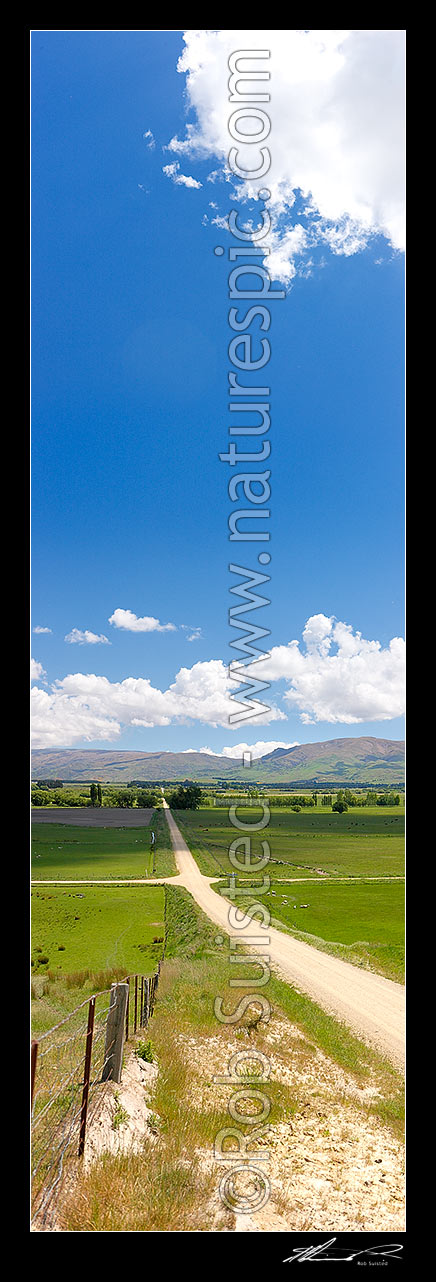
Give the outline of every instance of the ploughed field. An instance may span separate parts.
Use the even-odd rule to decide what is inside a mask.
[[[78,806],[40,807],[33,806],[32,811],[32,823],[38,824],[69,825],[76,827],[117,828],[130,828],[143,827],[149,824],[152,813],[151,809],[109,807],[109,806],[96,807],[86,806],[82,808]]]

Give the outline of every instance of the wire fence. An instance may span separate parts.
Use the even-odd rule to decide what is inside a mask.
[[[152,976],[132,975],[87,999],[56,1025],[31,1043],[31,1167],[32,1189],[31,1224],[46,1229],[53,1220],[59,1192],[71,1159],[81,1158],[84,1152],[87,1127],[96,1113],[109,1082],[121,1080],[122,1055],[125,1042],[141,1028],[146,1027],[153,1013],[156,997],[160,967],[158,963],[158,969]]]

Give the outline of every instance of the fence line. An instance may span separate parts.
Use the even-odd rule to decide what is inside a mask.
[[[85,1149],[87,1123],[91,1104],[93,1114],[110,1081],[120,1081],[123,1049],[125,1042],[141,1028],[146,1027],[154,1011],[161,962],[152,976],[132,975],[89,997],[53,1027],[31,1042],[32,1224],[46,1229],[53,1217],[67,1157],[82,1157]],[[134,981],[134,1004],[130,999],[131,985]],[[109,1003],[100,1000],[109,997]]]

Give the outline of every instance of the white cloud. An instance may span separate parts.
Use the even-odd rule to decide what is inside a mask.
[[[211,181],[232,179],[226,163],[230,145],[227,59],[234,50],[262,48],[271,52],[269,61],[243,63],[244,68],[269,68],[270,82],[257,82],[255,92],[270,92],[271,102],[261,104],[272,122],[268,145],[273,163],[266,177],[237,186],[237,199],[254,197],[266,183],[272,195],[268,205],[274,224],[267,241],[272,251],[267,262],[273,278],[289,283],[298,268],[299,258],[317,243],[326,243],[334,253],[352,254],[364,248],[373,234],[382,233],[396,250],[404,248],[404,34],[403,30],[284,30],[262,31],[192,30],[184,33],[185,48],[177,67],[185,75],[188,104],[195,114],[195,124],[188,123],[184,139],[172,138],[167,148],[174,154],[218,160],[221,166],[208,174]],[[253,167],[253,145],[240,144],[238,164],[242,167]],[[305,225],[297,221],[293,209],[298,192],[303,196]]]
[[[81,673],[71,674],[55,682],[50,693],[36,691],[34,703],[33,723],[34,747],[48,747],[60,744],[67,746],[81,741],[101,740],[113,742],[127,726],[149,727],[194,722],[229,728],[229,716],[239,710],[236,701],[230,698],[230,691],[235,695],[235,682],[229,680],[227,669],[220,659],[196,663],[193,667],[180,669],[173,683],[164,691],[154,688],[147,678],[130,677],[120,682],[110,682],[106,677]],[[267,707],[250,719],[250,725],[267,724],[272,721],[287,719],[280,709]]]
[[[405,647],[403,638],[396,637],[384,648],[378,640],[366,640],[348,624],[319,613],[308,619],[303,632],[304,650],[296,639],[285,645],[273,647],[268,660],[256,664],[255,670],[258,677],[273,682],[284,678],[290,684],[284,698],[290,710],[299,710],[302,723],[309,724],[320,722],[351,724],[366,721],[384,721],[400,716],[404,713],[404,675]]]
[[[88,742],[95,740],[112,741],[120,734],[120,726],[115,719],[87,706],[85,701],[73,700],[67,696],[63,696],[61,692],[51,693],[32,687],[32,736],[34,746],[44,748],[60,746],[68,747],[83,741]]]
[[[33,632],[37,634],[50,634],[52,633],[52,629],[48,627],[44,627],[38,625],[33,628]]]
[[[146,143],[149,150],[154,150],[156,145],[154,137],[151,130],[149,129],[143,133],[143,139]]]
[[[193,177],[179,172],[180,167],[179,162],[173,162],[173,163],[163,167],[163,173],[172,180],[175,184],[184,186],[190,188],[198,189],[202,187],[202,183],[193,178]]]
[[[292,743],[280,741],[259,741],[253,744],[241,743],[233,746],[223,747],[220,754],[224,757],[242,760],[243,751],[250,751],[253,760],[257,759],[276,750],[278,748],[289,749],[297,745],[298,741],[293,741]]]
[[[253,744],[249,744],[245,742],[223,747],[221,750],[215,750],[207,746],[196,748],[189,748],[181,751],[187,754],[198,753],[242,761],[243,754],[246,750],[250,752],[253,760],[258,759],[274,751],[278,748],[289,749],[299,744],[299,741],[286,742],[280,741],[259,741]]]
[[[172,631],[176,631],[176,627],[173,623],[161,624],[158,619],[151,616],[145,616],[139,617],[131,611],[119,608],[117,608],[109,618],[108,621],[116,628],[133,632]]]
[[[77,644],[81,645],[88,644],[111,644],[108,638],[103,634],[98,635],[88,630],[81,630],[74,627],[71,632],[66,635],[64,641],[70,644]]]
[[[31,658],[31,680],[39,681],[45,677],[46,673],[41,663]]]
[[[298,711],[304,725],[319,722],[348,724],[387,720],[400,716],[404,707],[404,641],[397,637],[384,647],[377,641],[365,639],[348,624],[322,614],[310,616],[304,627],[302,644],[297,640],[273,648],[269,657],[245,669],[246,676],[272,683],[284,680],[287,688],[283,698],[288,711]],[[129,726],[147,727],[197,723],[230,729],[229,716],[238,711],[235,686],[222,660],[209,660],[181,668],[167,690],[155,689],[148,678],[129,677],[118,683],[94,674],[75,673],[55,682],[48,692],[34,687],[33,733],[36,747],[47,747],[99,740],[112,743]],[[293,747],[296,741],[259,741],[254,744],[239,743],[224,747],[220,756],[240,758],[244,750],[250,750],[254,758],[281,747]],[[248,720],[251,728],[287,718],[281,707],[262,705],[261,710]],[[33,678],[39,681],[45,674],[40,663],[34,663]]]

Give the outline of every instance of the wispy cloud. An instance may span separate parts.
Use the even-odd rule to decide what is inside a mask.
[[[94,634],[92,631],[73,628],[71,632],[66,635],[64,641],[70,644],[88,645],[103,644],[112,644],[104,634]]]
[[[185,625],[182,624],[180,629],[190,634],[186,638],[188,642],[193,642],[198,640],[203,639],[203,635],[201,627]]]
[[[37,625],[33,628],[33,632],[40,635],[45,634],[49,634],[53,633],[51,628]]]
[[[152,132],[149,128],[147,131],[143,133],[143,139],[147,146],[149,150],[154,150],[156,146],[156,143]]]
[[[180,168],[179,162],[175,162],[163,167],[163,173],[176,184],[185,186],[191,188],[198,189],[202,187],[202,183],[191,176],[178,172]]]

